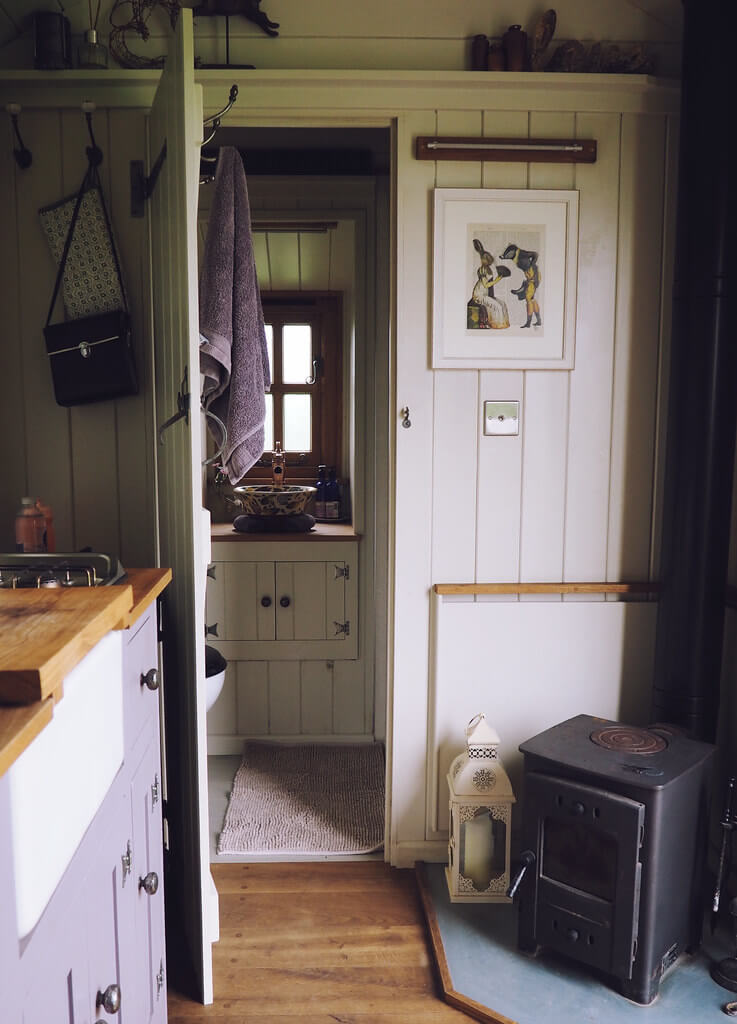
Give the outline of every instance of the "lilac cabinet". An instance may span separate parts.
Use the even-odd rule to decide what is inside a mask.
[[[17,937],[12,856],[10,851],[8,790],[5,779],[0,777],[0,1018],[3,1024],[47,1024],[48,1020],[68,1024],[166,1024],[166,1007],[161,776],[159,728],[158,655],[156,609],[153,603],[123,637],[124,699],[124,761],[39,920],[28,936]]]

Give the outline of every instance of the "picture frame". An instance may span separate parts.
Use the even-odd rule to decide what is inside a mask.
[[[569,370],[574,368],[576,311],[578,232],[578,190],[435,188],[434,192],[432,368],[522,369]]]

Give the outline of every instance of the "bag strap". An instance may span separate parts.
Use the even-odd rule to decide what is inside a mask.
[[[110,242],[117,275],[120,284],[124,307],[127,312],[128,309],[119,261],[112,233],[111,225],[105,204],[97,166],[91,160],[77,194],[75,205],[66,238],[62,255],[58,269],[46,323],[46,327],[50,325],[62,280],[82,202],[85,193],[94,187],[98,187],[102,210]]]

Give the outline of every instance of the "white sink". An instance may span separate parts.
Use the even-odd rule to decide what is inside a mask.
[[[26,936],[37,923],[86,830],[101,804],[123,760],[122,655],[122,631],[110,632],[64,679],[63,697],[54,708],[53,719],[8,770],[18,938]]]

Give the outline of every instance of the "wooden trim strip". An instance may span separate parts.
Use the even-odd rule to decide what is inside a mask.
[[[470,595],[561,594],[580,593],[603,594],[621,594],[658,593],[662,586],[656,581],[638,581],[613,583],[607,582],[536,583],[498,583],[476,584],[434,584],[433,591],[439,595]]]
[[[419,860],[415,865],[415,876],[427,928],[436,971],[440,984],[444,1001],[484,1024],[516,1024],[516,1022],[488,1008],[454,989],[443,945],[442,938],[433,903],[425,863]]]

